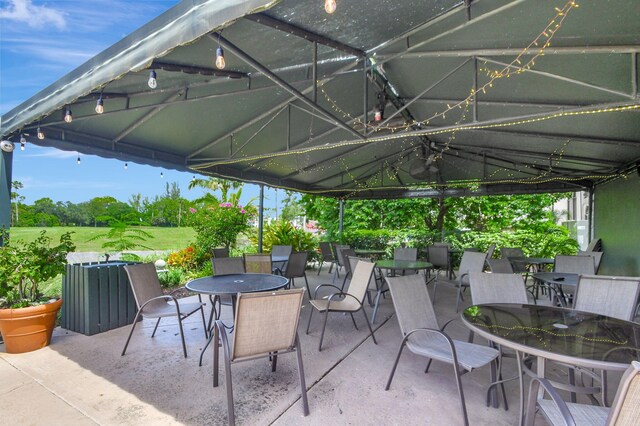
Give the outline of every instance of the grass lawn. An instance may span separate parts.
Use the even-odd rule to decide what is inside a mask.
[[[47,234],[56,242],[61,234],[68,231],[72,232],[72,240],[77,245],[76,252],[99,252],[104,250],[100,247],[105,240],[99,239],[92,241],[88,241],[91,237],[108,232],[110,228],[106,227],[15,227],[10,229],[10,236],[13,241],[22,240],[29,242],[34,240],[42,230],[46,230]],[[143,244],[153,250],[178,250],[187,247],[189,243],[195,240],[195,233],[191,227],[170,228],[168,227],[139,227],[154,236],[150,238]]]

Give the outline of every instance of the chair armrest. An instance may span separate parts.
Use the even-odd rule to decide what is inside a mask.
[[[441,332],[444,332],[445,328],[451,323],[455,320],[459,319],[459,317],[454,317],[446,322],[440,329]]]
[[[332,284],[320,284],[322,285],[318,285],[314,291],[313,298],[314,299],[315,299],[318,291],[321,287],[331,287],[336,289],[340,292],[342,292],[342,289]]]
[[[411,331],[405,335],[402,344],[406,342],[411,335],[417,332],[423,332],[429,334],[434,334],[438,335],[442,337],[446,340],[449,345],[452,355],[453,361],[457,364],[457,356],[454,343],[452,339],[445,333],[440,330],[428,328],[418,328]]]
[[[157,296],[148,300],[141,306],[139,310],[142,311],[146,305],[153,301],[159,300],[163,300],[167,301],[168,300],[172,300],[175,304],[178,315],[180,316],[179,302],[178,301],[174,296],[168,295],[164,295],[160,296]]]
[[[575,426],[576,424],[564,400],[560,396],[556,390],[547,379],[536,377],[531,380],[527,405],[525,421],[525,425],[532,426],[534,420],[538,396],[538,390],[541,385],[549,396],[558,409],[564,421],[567,426]]]

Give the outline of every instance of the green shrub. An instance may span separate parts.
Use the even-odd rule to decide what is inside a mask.
[[[263,251],[270,252],[274,245],[291,245],[294,252],[301,252],[305,251],[310,253],[310,261],[314,259],[316,254],[316,250],[318,243],[315,237],[310,233],[295,227],[288,221],[279,220],[264,225],[263,234]],[[257,233],[250,237],[255,247],[257,247]]]
[[[186,282],[186,274],[182,268],[168,268],[167,270],[158,274],[159,280],[162,286],[167,288],[179,286]]]

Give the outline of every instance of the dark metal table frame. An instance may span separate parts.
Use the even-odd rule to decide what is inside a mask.
[[[221,305],[221,296],[230,296],[232,304],[233,315],[235,315],[235,305],[238,293],[247,293],[279,290],[285,287],[289,284],[289,280],[282,276],[269,274],[247,273],[242,274],[235,274],[212,276],[195,279],[187,283],[185,286],[188,290],[200,294],[207,294],[212,305],[207,330],[209,336],[208,340],[201,352],[199,363],[200,367],[202,364],[202,359],[205,351],[213,339],[212,327],[214,316],[217,321],[220,317]],[[216,301],[220,309],[215,308]],[[232,331],[232,326],[229,327]]]
[[[596,369],[608,371],[623,371],[627,369],[632,359],[622,362],[602,360],[552,352],[548,350],[549,342],[534,334],[540,333],[556,337],[586,341],[590,339],[596,342],[596,338],[585,335],[571,335],[571,326],[584,324],[615,334],[615,329],[627,328],[635,338],[633,342],[620,342],[613,339],[598,338],[597,344],[611,345],[611,349],[605,352],[604,357],[617,350],[623,349],[629,352],[635,352],[635,359],[640,355],[640,324],[620,320],[592,313],[582,312],[566,308],[538,305],[500,304],[487,304],[468,307],[461,315],[462,321],[470,330],[492,342],[513,349],[516,353],[519,380],[520,400],[520,415],[519,424],[523,425],[524,417],[524,392],[523,373],[534,375],[532,371],[522,366],[526,355],[535,356],[537,364],[535,375],[544,376],[545,368],[545,361],[549,360],[579,367]],[[525,331],[533,336],[528,342],[532,344],[525,344],[505,336],[512,336],[507,325],[495,324],[496,333],[502,333],[506,335],[496,335],[487,324],[474,323],[472,319],[481,314],[483,309],[488,312],[515,315],[510,309],[525,309],[531,319],[537,311],[542,311],[552,315],[554,319],[549,319],[549,323],[536,327],[523,325],[521,331]],[[575,324],[564,324],[565,317],[576,320]],[[574,345],[567,344],[563,347],[574,347]]]
[[[568,299],[564,292],[562,287],[565,285],[575,288],[577,285],[579,274],[573,273],[549,272],[540,272],[532,274],[532,277],[539,282],[543,283],[548,287],[550,291],[553,291],[556,298],[563,307],[568,307]]]

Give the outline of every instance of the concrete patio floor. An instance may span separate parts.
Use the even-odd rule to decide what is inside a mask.
[[[0,344],[0,423],[15,425],[172,425],[219,425],[227,422],[223,366],[220,387],[212,388],[212,349],[207,350],[202,368],[198,366],[198,358],[205,341],[200,317],[194,315],[187,320],[185,330],[189,358],[183,357],[176,323],[164,318],[154,339],[150,338],[154,322],[146,319],[137,327],[126,355],[120,355],[130,327],[125,327],[88,337],[57,327],[50,347],[19,355],[6,354]],[[309,336],[304,333],[311,307],[307,302],[303,305],[299,328],[311,415],[303,418],[295,354],[279,356],[277,372],[272,373],[266,359],[240,363],[232,366],[237,424],[266,425],[381,425],[391,424],[414,425],[446,425],[463,423],[452,367],[435,361],[428,374],[424,374],[425,360],[405,350],[389,392],[384,389],[401,337],[390,296],[382,300],[375,325],[376,345],[369,336],[362,314],[355,315],[359,330],[355,330],[349,317],[338,313],[329,315],[322,352],[317,351],[322,317],[314,314]],[[485,404],[485,391],[489,377],[489,368],[485,367],[462,376],[462,380],[470,423],[474,425],[517,425],[518,397],[517,380],[506,383],[509,410],[489,408]],[[459,315],[454,312],[455,291],[439,285],[436,308],[440,324]],[[469,333],[461,321],[454,321],[446,330],[453,337],[464,341]],[[310,286],[331,282],[331,277],[324,269],[318,278],[315,271],[308,271]],[[506,360],[505,377],[515,372],[514,360]],[[223,317],[230,318],[230,308],[223,306]],[[366,305],[368,316],[372,310]]]

